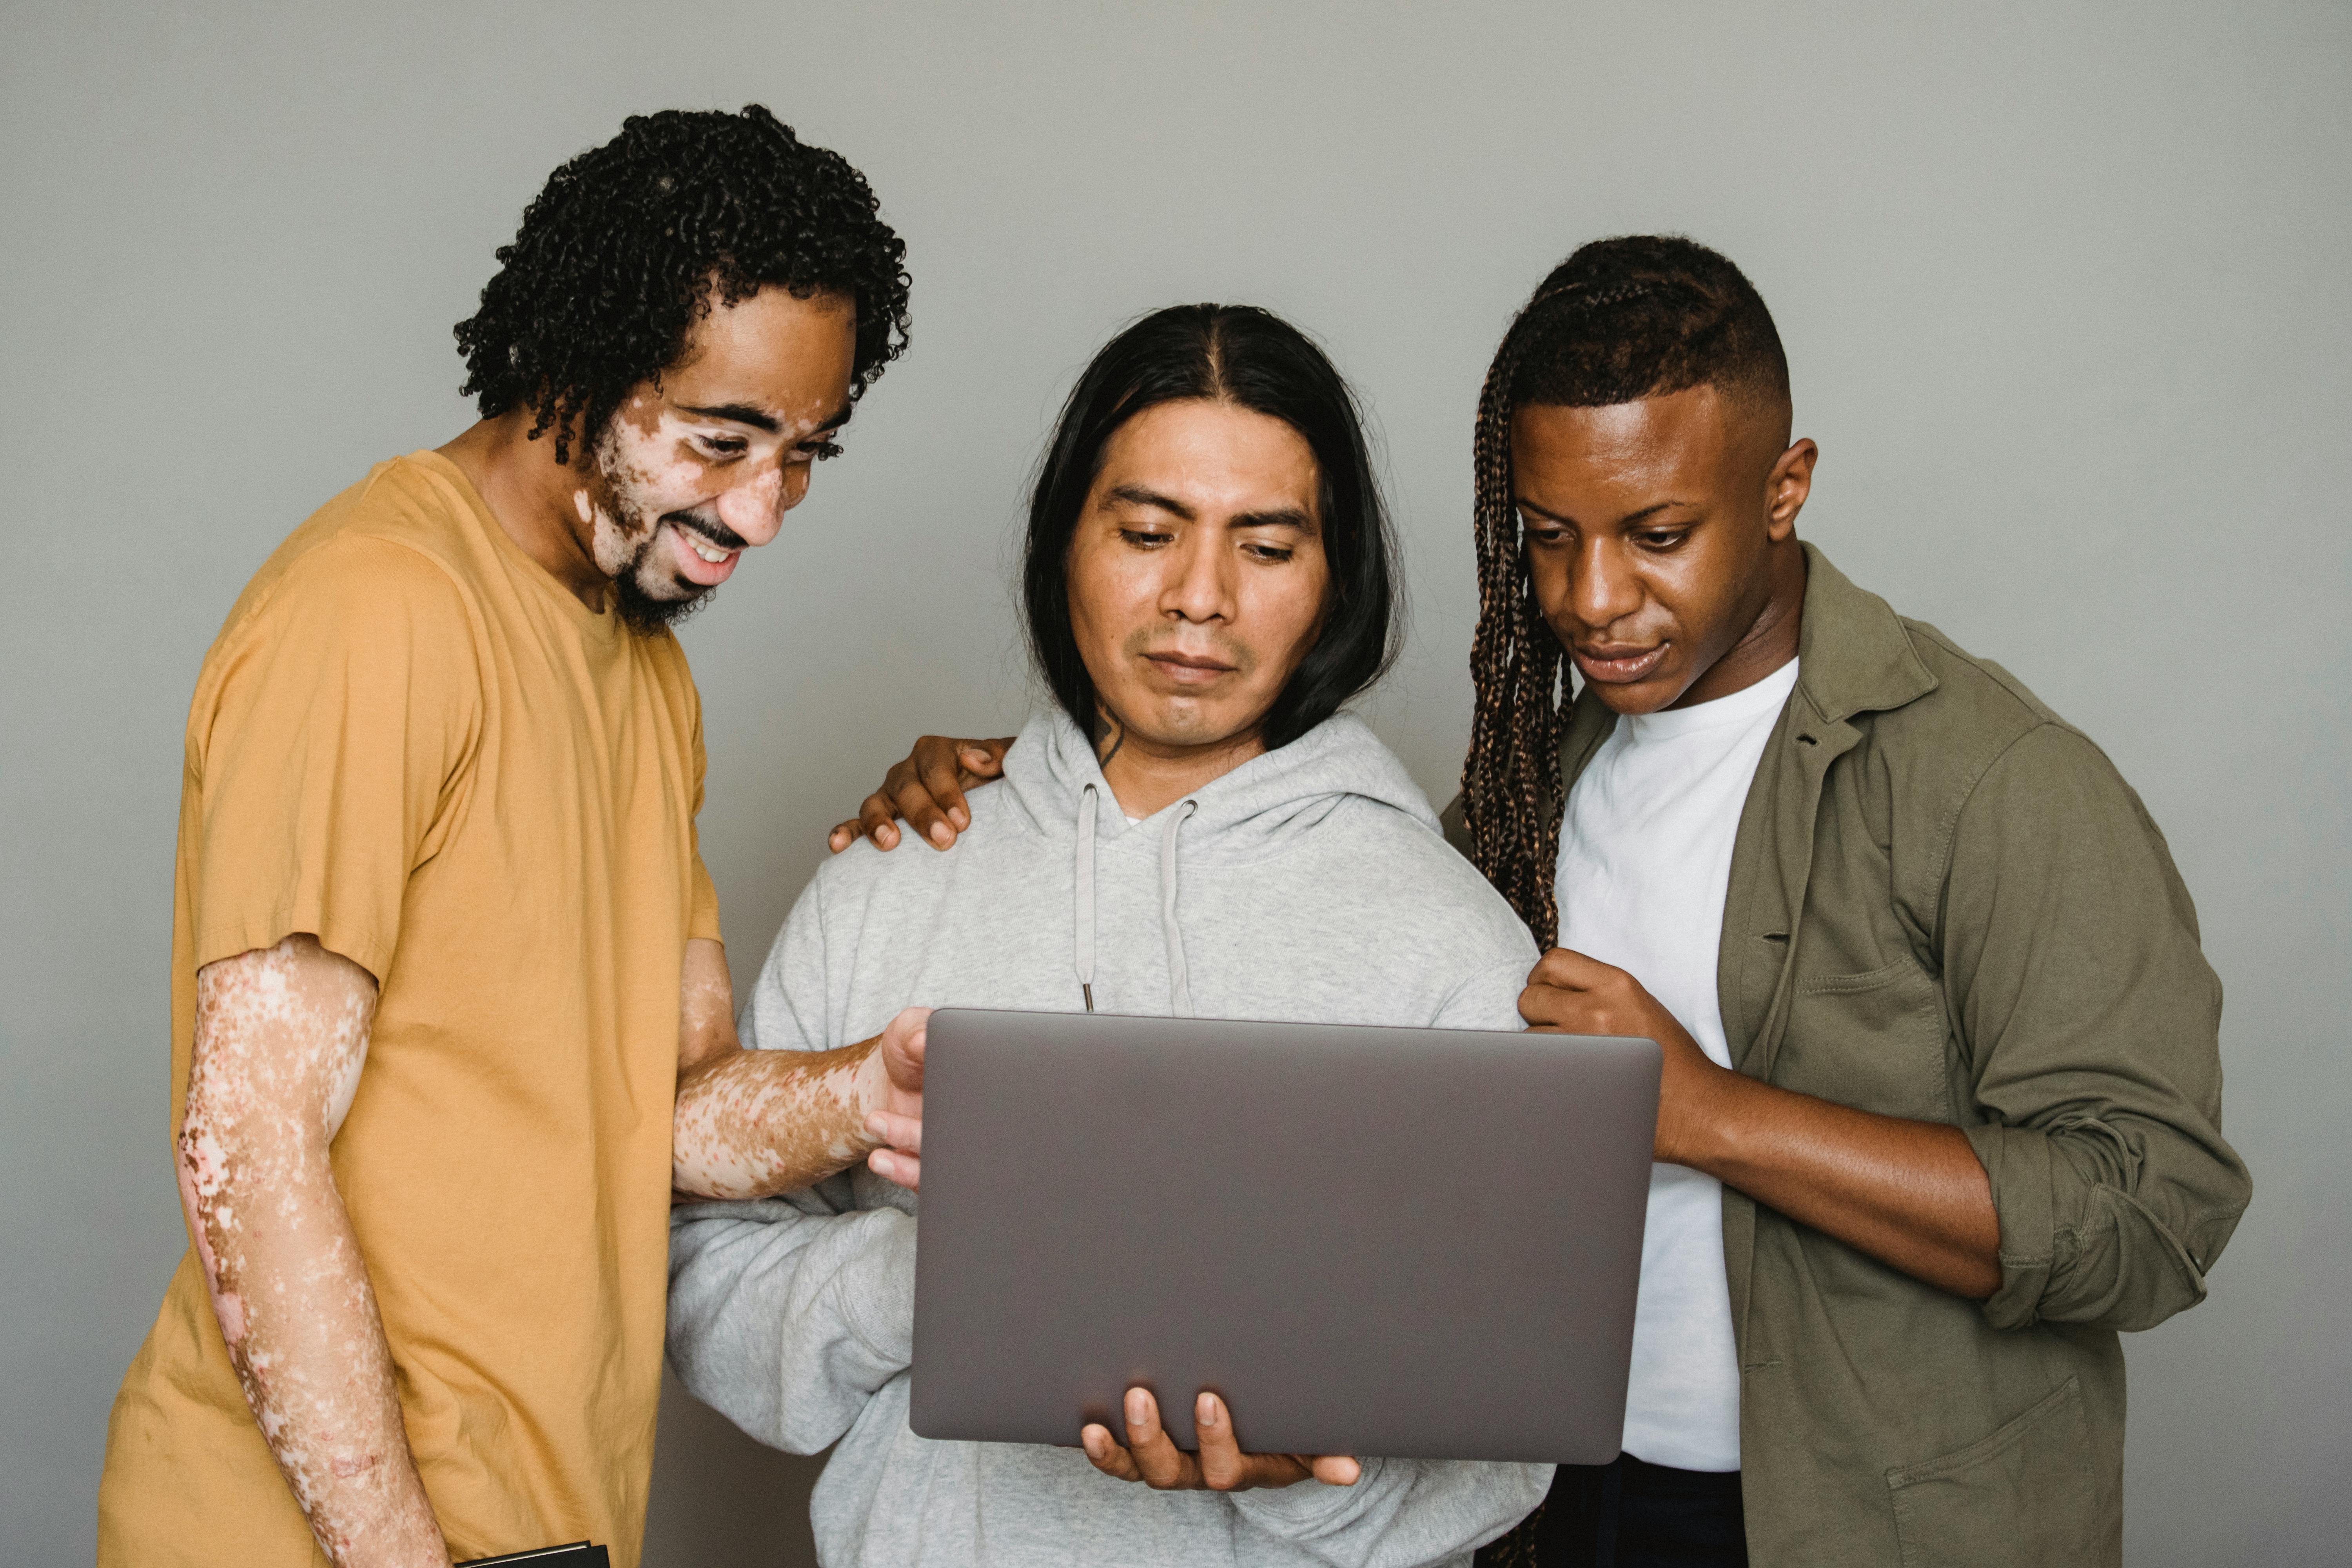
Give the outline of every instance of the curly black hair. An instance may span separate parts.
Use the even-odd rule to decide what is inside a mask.
[[[534,415],[530,437],[554,430],[556,461],[568,462],[571,435],[591,443],[633,388],[678,363],[693,324],[718,300],[731,305],[768,286],[784,286],[799,298],[836,292],[856,301],[857,321],[851,395],[858,397],[908,343],[909,287],[903,241],[878,215],[878,204],[863,176],[835,152],[804,144],[764,107],[752,103],[740,112],[669,110],[626,119],[617,137],[562,164],[526,209],[514,241],[495,253],[500,268],[481,291],[479,311],[453,330],[468,371],[460,394],[474,397],[485,419],[527,405]]]

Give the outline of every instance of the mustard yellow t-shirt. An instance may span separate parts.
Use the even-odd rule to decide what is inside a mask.
[[[305,931],[375,974],[381,994],[362,1080],[331,1159],[383,1312],[410,1445],[457,1559],[593,1537],[625,1568],[638,1558],[662,1357],[672,1119],[684,942],[719,935],[715,895],[696,847],[703,761],[698,695],[678,644],[586,609],[509,540],[453,463],[422,452],[382,465],[294,531],[246,588],[203,665],[189,716],[176,871],[170,1120],[176,1138],[189,1073],[197,969]],[[100,1568],[295,1568],[325,1561],[247,1409],[193,1254],[184,1258],[111,1412],[100,1503]]]

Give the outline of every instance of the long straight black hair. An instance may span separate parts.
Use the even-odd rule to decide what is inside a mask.
[[[1393,658],[1400,616],[1393,544],[1355,397],[1331,362],[1304,333],[1270,312],[1255,307],[1199,304],[1162,309],[1132,322],[1100,350],[1078,379],[1066,404],[1033,487],[1023,577],[1024,606],[1032,655],[1055,698],[1084,731],[1095,735],[1098,721],[1096,689],[1079,653],[1071,621],[1067,564],[1072,537],[1110,437],[1129,420],[1159,404],[1191,399],[1218,400],[1281,420],[1308,443],[1319,472],[1318,515],[1331,582],[1319,636],[1265,717],[1262,732],[1268,750],[1279,748],[1318,726],[1380,678]]]

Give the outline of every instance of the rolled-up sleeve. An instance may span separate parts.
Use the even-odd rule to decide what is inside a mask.
[[[2042,724],[2014,742],[1980,776],[1954,821],[1940,936],[1947,989],[1969,1056],[1980,1122],[1966,1131],[1988,1174],[1999,1221],[2002,1284],[1983,1308],[1996,1328],[2060,1321],[2125,1331],[2145,1329],[2204,1299],[2205,1279],[2252,1195],[2249,1172],[2221,1133],[2220,982],[2200,951],[2195,911],[2160,834],[2135,794],[2095,746],[2062,724]]]

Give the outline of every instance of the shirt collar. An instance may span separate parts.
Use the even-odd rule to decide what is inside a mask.
[[[1855,585],[1833,566],[1815,545],[1803,543],[1808,573],[1801,615],[1799,687],[1824,720],[1838,723],[1858,713],[1899,708],[1936,689],[1938,682],[1919,658],[1904,624],[1884,599]]]

